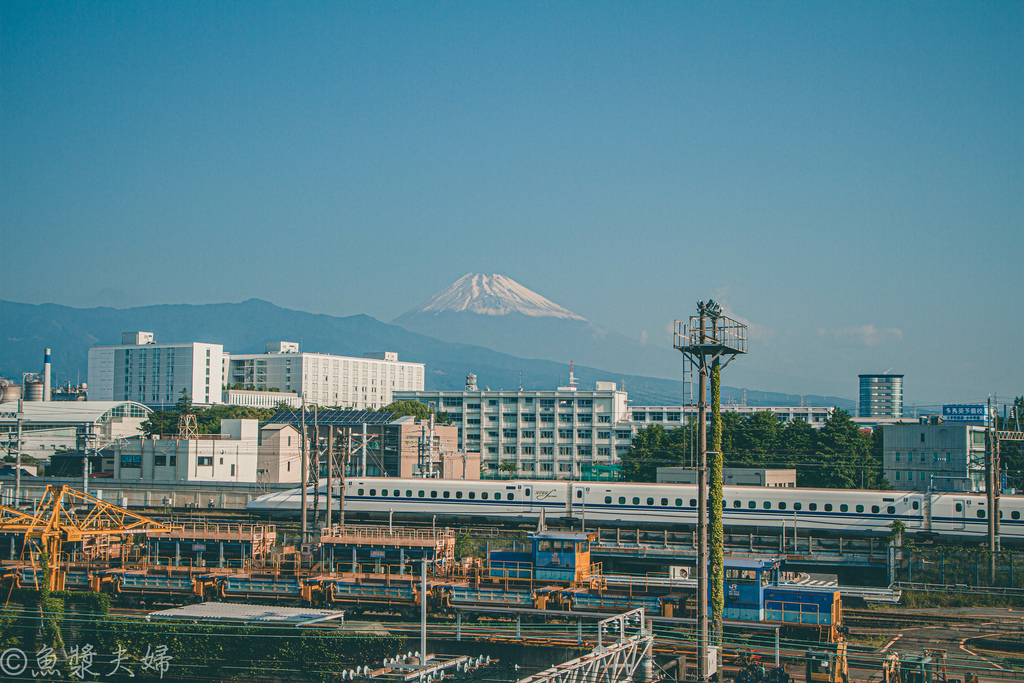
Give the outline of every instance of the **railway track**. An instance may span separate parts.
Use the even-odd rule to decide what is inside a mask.
[[[993,631],[1015,626],[1024,632],[1024,617],[1007,618],[994,616],[990,614],[943,614],[916,612],[901,610],[878,610],[844,609],[844,623],[849,627],[877,629],[910,628],[932,626],[943,626],[966,625],[976,627],[991,624]]]

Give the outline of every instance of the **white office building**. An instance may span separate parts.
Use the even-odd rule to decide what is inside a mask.
[[[423,391],[425,368],[423,363],[401,362],[395,352],[368,353],[359,358],[300,352],[298,344],[293,342],[267,343],[267,351],[263,354],[229,354],[226,382],[234,391],[234,386],[244,390],[269,390],[296,393],[310,405],[333,406],[356,410],[373,410],[389,405],[397,391]]]
[[[498,467],[504,460],[515,464],[513,476],[542,479],[608,479],[616,476],[620,453],[628,451],[632,437],[626,392],[618,390],[613,382],[598,382],[595,390],[587,391],[565,386],[553,391],[526,390],[496,391],[470,389],[459,391],[395,391],[395,400],[413,400],[435,406],[439,411],[446,412],[459,430],[459,448],[469,453],[480,453],[482,478],[495,478],[505,475]]]
[[[586,479],[616,479],[621,455],[629,451],[634,434],[647,426],[660,425],[667,429],[686,426],[688,415],[697,415],[697,408],[692,406],[628,406],[627,392],[617,389],[614,382],[597,382],[595,391],[584,391],[572,386],[550,391],[481,391],[475,388],[475,376],[471,376],[470,387],[462,391],[395,391],[395,400],[416,400],[447,414],[458,429],[458,448],[469,453],[480,453],[482,478],[508,476],[498,468],[504,462],[515,463],[515,475],[525,478]],[[815,428],[823,427],[831,414],[832,407],[779,407],[723,406],[722,411],[734,410],[744,415],[762,411],[773,412],[779,422],[802,419]]]
[[[94,401],[132,401],[156,408],[173,406],[180,399],[182,390],[187,390],[194,404],[207,405],[221,403],[224,380],[224,352],[223,345],[197,342],[177,343],[156,343],[153,333],[149,332],[123,333],[121,345],[97,346],[89,348],[88,361],[89,400]]]

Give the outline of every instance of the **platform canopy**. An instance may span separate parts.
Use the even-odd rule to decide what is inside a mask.
[[[357,411],[334,410],[329,409],[316,411],[315,421],[317,425],[326,426],[354,427],[364,425],[379,425],[389,423],[394,415],[392,412]],[[303,419],[301,410],[278,410],[267,422],[273,424],[286,424],[297,426],[301,424]],[[314,422],[313,411],[308,411],[305,417],[306,426],[311,426]]]

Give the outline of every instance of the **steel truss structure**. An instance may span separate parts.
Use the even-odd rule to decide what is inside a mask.
[[[642,679],[646,681],[652,680],[653,663],[652,658],[653,634],[645,622],[643,607],[599,622],[599,644],[593,651],[579,658],[557,665],[537,674],[522,679],[517,683],[626,683],[635,679],[639,668],[643,666]],[[609,646],[603,645],[601,636],[617,632],[619,637]],[[636,632],[627,636],[627,631],[635,623]]]

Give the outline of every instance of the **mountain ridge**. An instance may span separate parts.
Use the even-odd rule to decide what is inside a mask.
[[[304,351],[359,357],[366,351],[398,351],[400,359],[426,363],[426,388],[451,391],[462,390],[467,373],[478,374],[478,385],[510,390],[518,387],[548,390],[566,384],[569,357],[563,362],[521,357],[470,344],[448,342],[382,322],[364,313],[343,317],[292,310],[257,298],[237,303],[192,304],[161,304],[120,309],[105,306],[83,309],[54,304],[29,304],[0,300],[0,320],[4,320],[4,333],[0,338],[0,376],[19,379],[22,372],[41,370],[43,348],[51,348],[55,381],[86,381],[88,346],[119,344],[122,332],[138,330],[154,331],[158,342],[203,341],[222,344],[231,353],[263,353],[266,342],[284,340],[299,341]],[[583,387],[598,381],[614,381],[626,387],[632,403],[639,405],[673,405],[681,402],[682,381],[602,369],[577,362],[576,373]],[[836,397],[811,397],[747,390],[748,405],[799,405],[801,398],[850,409],[852,401]],[[723,402],[741,400],[743,389],[723,386]]]

